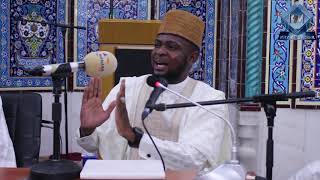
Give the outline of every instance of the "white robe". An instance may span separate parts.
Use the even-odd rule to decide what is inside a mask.
[[[185,108],[185,112],[181,118],[179,130],[179,138],[177,142],[168,141],[153,137],[156,144],[164,159],[166,167],[174,170],[195,168],[202,173],[211,169],[229,158],[230,152],[230,136],[224,122],[221,118],[229,120],[228,110],[226,105],[206,106],[215,113],[215,116],[197,107],[193,107]],[[78,144],[87,151],[91,152],[98,151],[100,155],[103,159],[127,159],[130,147],[127,144],[127,140],[120,136],[116,129],[115,116],[113,111],[110,118],[103,124],[99,127],[89,136],[78,138]],[[134,117],[136,112],[131,111],[137,104],[139,91],[145,83],[145,75],[138,77],[134,77],[126,78],[126,95],[125,100],[129,118]],[[204,83],[199,81],[196,86],[190,98],[195,101],[220,100],[225,98],[223,92],[216,90]],[[139,148],[139,156],[145,159],[160,159],[148,136],[144,134],[141,140]],[[179,97],[165,90],[160,96],[156,103],[163,103],[170,104],[175,102]],[[105,100],[103,104],[105,110],[110,102],[115,99],[119,89],[119,84],[113,88]],[[185,83],[191,79],[188,77],[185,81],[173,85],[169,84],[168,88],[181,93]],[[171,109],[165,111],[163,115],[167,118],[163,119],[169,123],[175,110]]]
[[[290,176],[289,180],[320,180],[320,160],[316,161],[315,161],[307,165],[291,177]]]
[[[12,142],[10,137],[9,134],[5,118],[2,106],[2,101],[0,96],[0,167],[16,167],[16,163],[15,154]]]

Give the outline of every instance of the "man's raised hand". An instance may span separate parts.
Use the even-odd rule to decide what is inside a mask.
[[[116,101],[112,101],[106,110],[103,109],[102,104],[102,83],[101,78],[91,78],[89,84],[85,89],[83,96],[81,110],[80,114],[80,118],[81,124],[80,129],[86,132],[85,135],[89,135],[93,132],[95,128],[99,126],[107,120],[112,112],[116,105]]]

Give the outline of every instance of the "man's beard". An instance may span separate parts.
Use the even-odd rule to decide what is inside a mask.
[[[184,62],[184,64],[182,64],[176,68],[177,69],[173,71],[167,70],[169,71],[165,74],[155,74],[154,72],[154,75],[159,76],[164,78],[168,81],[169,85],[171,83],[175,83],[181,81],[181,79],[180,79],[184,73],[185,73],[190,71],[190,67],[189,67],[186,59]],[[187,75],[188,77],[188,72]]]

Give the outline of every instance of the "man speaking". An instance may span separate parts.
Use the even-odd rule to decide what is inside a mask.
[[[89,152],[98,152],[103,159],[159,159],[157,152],[151,141],[142,125],[141,115],[153,88],[147,85],[146,80],[149,75],[123,78],[111,91],[102,104],[101,97],[101,79],[93,77],[84,92],[80,117],[81,118],[79,145]],[[145,120],[146,126],[161,153],[167,168],[172,170],[191,169],[197,169],[200,175],[211,169],[228,158],[230,151],[230,138],[223,120],[221,118],[228,120],[228,110],[226,105],[207,106],[215,115],[210,114],[197,107],[172,109],[162,112],[152,111]],[[151,56],[151,62],[153,69],[153,74],[166,79],[168,83],[168,88],[173,90],[195,101],[220,100],[225,98],[224,93],[213,88],[202,82],[187,77],[193,64],[197,61],[201,47],[204,29],[204,24],[201,19],[185,11],[179,10],[171,10],[166,15],[159,29]],[[163,91],[155,102],[168,104],[185,102],[184,100],[169,92]]]

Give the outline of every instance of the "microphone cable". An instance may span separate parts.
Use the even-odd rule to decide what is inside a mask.
[[[149,132],[145,124],[144,119],[142,119],[142,124],[148,136],[151,140],[159,156],[161,160],[164,171],[166,170],[164,161],[162,156],[157,146]]]
[[[162,156],[157,146],[149,132],[146,126],[144,121],[147,117],[149,114],[145,116],[142,113],[142,124],[148,136],[152,142],[161,160],[164,171],[166,170],[164,161]],[[165,85],[163,86],[167,85],[167,81],[165,79],[161,78],[158,76],[152,75],[147,78],[147,84],[152,87],[154,87],[150,85],[155,83],[153,82],[160,81]],[[152,109],[151,108],[149,113],[151,113]],[[156,88],[155,86],[154,88]]]

